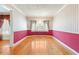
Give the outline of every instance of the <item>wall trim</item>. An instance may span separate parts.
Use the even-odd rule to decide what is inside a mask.
[[[13,47],[14,37],[13,25],[13,10],[10,10],[10,47]]]
[[[13,47],[17,46],[19,44],[24,40],[29,37],[31,36],[26,36],[19,41],[13,44]]]
[[[58,30],[54,30],[53,28],[53,31],[57,31],[69,33],[75,34],[79,34],[78,32],[72,32],[68,31]]]
[[[10,10],[13,10],[11,8],[3,4],[2,3],[3,8],[7,9],[9,13]]]
[[[77,55],[79,55],[79,53],[73,49],[71,48],[67,45],[62,42],[55,37],[53,35],[52,39],[53,38],[65,47],[70,50]]]
[[[60,9],[59,9],[55,15],[55,16],[61,12],[67,5],[68,7],[68,4],[63,5]]]
[[[12,4],[11,6],[21,13],[24,17],[25,15],[22,10],[19,9],[16,5]]]
[[[29,37],[31,36],[26,36],[19,41],[14,44],[13,43],[13,47],[17,46],[19,44],[24,40]],[[40,35],[30,35],[33,36],[42,36]],[[46,35],[41,35],[44,36]]]

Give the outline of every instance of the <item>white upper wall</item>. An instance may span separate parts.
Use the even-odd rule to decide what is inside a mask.
[[[14,9],[12,11],[12,16],[13,20],[12,18],[13,22],[13,31],[18,31],[27,30],[26,17],[19,12],[18,10]]]
[[[78,18],[79,14],[79,5],[69,5],[67,6],[62,10],[54,17],[53,24],[53,30],[64,31],[66,32],[79,33],[79,16]]]
[[[5,7],[6,5],[9,9],[10,7],[10,12],[11,20],[10,18],[11,25],[10,23],[11,27],[11,30],[15,32],[16,31],[28,30],[27,29],[27,22],[26,18],[21,11],[17,8],[15,8],[17,7],[10,4],[5,4]]]
[[[13,31],[21,31],[21,30],[27,30],[27,24],[26,24],[26,19],[25,16],[53,16],[63,6],[63,4],[34,4],[33,6],[32,4],[16,4],[15,6],[14,4],[11,5],[11,4],[9,5],[6,4],[7,6],[11,7],[12,10],[12,17],[13,19],[12,19],[12,22],[13,22]],[[24,14],[24,15],[21,14]],[[26,15],[24,16],[24,15]]]

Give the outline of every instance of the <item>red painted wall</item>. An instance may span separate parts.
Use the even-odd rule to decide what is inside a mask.
[[[52,35],[52,30],[50,30],[47,32],[32,32],[31,30],[27,30],[27,32],[28,34],[26,35]]]
[[[79,52],[79,34],[76,34],[65,32],[53,30],[53,36],[54,36],[59,40],[73,49],[78,52]]]
[[[52,35],[52,30],[50,30],[47,32],[33,32],[30,30],[25,30],[21,31],[18,31],[14,32],[14,43],[18,42],[20,40],[26,36],[33,35]]]
[[[14,32],[14,43],[18,42],[20,40],[25,37],[27,33],[25,29],[24,31],[18,31]]]

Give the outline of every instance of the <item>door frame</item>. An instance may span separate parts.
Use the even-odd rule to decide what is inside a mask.
[[[14,11],[10,10],[10,47],[13,47],[14,41],[14,36],[13,25],[13,12]]]

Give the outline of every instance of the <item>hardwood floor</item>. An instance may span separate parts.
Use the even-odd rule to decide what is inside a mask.
[[[10,50],[9,46],[10,44],[9,40],[0,40],[0,55],[6,55],[10,54]]]
[[[54,39],[53,40],[52,36],[30,36],[26,38],[22,43],[17,46],[13,48],[11,48],[11,54],[18,55],[71,55],[75,54],[71,52],[71,51],[64,47]]]
[[[36,36],[30,36],[26,38],[26,39],[16,46],[12,48],[9,47],[10,42],[8,41],[0,41],[0,55],[71,55],[75,54],[71,52],[71,51],[64,47],[54,39],[53,40],[52,36],[42,35],[44,36],[38,36],[34,35]]]

